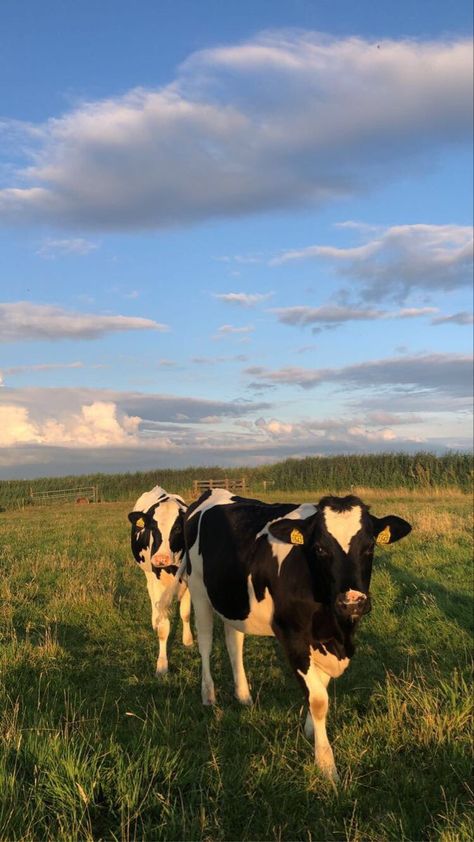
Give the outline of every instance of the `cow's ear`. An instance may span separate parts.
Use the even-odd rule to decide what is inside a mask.
[[[128,514],[128,519],[132,525],[138,528],[142,528],[146,525],[145,522],[145,514],[141,511],[133,511]]]
[[[184,551],[185,547],[184,538],[184,514],[180,511],[174,523],[169,536],[169,542],[170,550],[174,553],[178,553]]]
[[[313,519],[298,520],[289,518],[277,520],[268,526],[269,534],[278,539],[286,543],[296,545],[304,545],[307,541],[308,534],[311,530],[312,523],[307,523]]]
[[[393,543],[403,538],[410,533],[412,527],[406,520],[394,515],[390,515],[383,518],[377,518],[371,514],[370,516],[373,525],[374,535],[377,544],[381,545]]]

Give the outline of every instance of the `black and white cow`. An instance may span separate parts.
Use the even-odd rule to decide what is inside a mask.
[[[354,652],[353,635],[359,619],[371,608],[369,591],[375,543],[389,544],[407,535],[411,525],[397,516],[374,517],[359,498],[326,496],[317,504],[269,504],[236,496],[226,490],[212,490],[204,493],[188,510],[184,519],[188,557],[183,560],[181,571],[187,568],[202,663],[202,700],[205,705],[215,703],[215,693],[210,664],[214,611],[224,620],[226,643],[233,671],[236,698],[246,705],[252,702],[243,663],[243,634],[275,635],[281,643],[291,666],[308,699],[309,709],[305,725],[306,736],[314,738],[316,764],[329,778],[336,779],[337,773],[326,731],[329,680],[344,673]]]
[[[156,666],[156,676],[166,673],[168,668],[167,647],[170,625],[168,617],[158,618],[157,606],[167,589],[175,585],[175,575],[182,560],[183,549],[181,521],[187,506],[180,496],[166,493],[160,486],[155,486],[152,490],[141,495],[135,503],[134,509],[128,516],[131,526],[131,545],[133,556],[145,574],[152,608],[152,626],[157,632],[159,640],[159,654]],[[185,582],[179,582],[178,597],[180,601],[180,614],[183,626],[182,639],[184,645],[189,646],[194,643],[190,625],[191,599],[189,591]],[[177,545],[176,536],[180,537]]]

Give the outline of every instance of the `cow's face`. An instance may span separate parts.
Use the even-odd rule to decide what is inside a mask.
[[[179,539],[182,534],[182,512],[187,508],[183,501],[170,498],[150,507],[146,512],[140,511],[133,511],[128,516],[131,526],[131,548],[135,560],[146,568],[163,567],[175,563],[181,557],[183,546]]]
[[[359,498],[349,496],[344,498],[326,497],[321,500],[316,514],[305,520],[282,519],[270,525],[269,531],[276,537],[303,548],[312,570],[316,600],[328,605],[342,619],[357,620],[371,608],[369,592],[375,545],[379,543],[390,543],[399,540],[411,531],[411,525],[394,514],[380,519],[373,517]]]

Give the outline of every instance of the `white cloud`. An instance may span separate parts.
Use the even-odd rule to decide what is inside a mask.
[[[302,259],[317,259],[327,261],[337,273],[348,277],[360,286],[363,295],[370,300],[389,298],[403,299],[411,290],[421,289],[426,291],[449,290],[472,284],[473,242],[472,229],[468,226],[415,224],[395,226],[380,231],[376,237],[359,246],[344,248],[332,246],[317,245],[296,251],[288,251],[271,261],[274,265]]]
[[[239,336],[243,337],[247,336],[256,329],[252,326],[243,326],[239,327],[227,324],[218,327],[217,334],[212,338],[217,339],[222,339],[226,337],[233,336]]]
[[[227,303],[239,305],[245,307],[251,307],[271,297],[274,293],[257,293],[231,292],[229,293],[225,293],[215,294],[214,297]]]
[[[25,301],[0,304],[0,342],[9,342],[34,340],[81,339],[94,339],[106,334],[130,330],[150,330],[164,331],[168,329],[166,325],[158,323],[150,319],[117,315],[101,315],[71,311],[50,305],[35,304]]]
[[[0,447],[9,447],[16,444],[38,442],[40,440],[36,426],[30,422],[29,417],[28,410],[24,407],[19,406],[6,403],[0,406]]]
[[[279,31],[261,34],[247,43],[196,53],[180,68],[176,81],[159,90],[134,89],[123,96],[85,104],[40,126],[25,125],[25,141],[36,144],[29,163],[0,194],[0,217],[10,224],[45,223],[93,229],[153,228],[308,203],[322,203],[342,195],[364,192],[374,184],[420,163],[429,152],[469,139],[471,126],[472,78],[472,52],[470,39],[439,40],[435,42],[382,40],[374,43],[360,38],[332,38],[309,32]]]
[[[61,369],[76,369],[83,368],[84,364],[79,361],[68,363],[51,363],[35,364],[16,366],[11,367],[1,370],[3,376],[17,376],[25,373],[49,371]]]
[[[286,422],[282,422],[274,418],[268,421],[267,421],[262,417],[256,420],[255,425],[259,430],[268,434],[269,436],[273,437],[290,436],[294,431],[294,425]]]
[[[82,256],[87,255],[98,248],[97,244],[83,238],[57,239],[47,238],[36,252],[36,254],[44,258],[51,259],[58,257],[73,255]]]
[[[230,264],[236,263],[240,265],[253,264],[259,264],[263,262],[263,256],[260,252],[259,254],[237,255],[226,255],[214,257],[213,259],[219,262]]]
[[[140,419],[122,414],[118,416],[116,404],[97,401],[91,404],[81,406],[79,413],[67,413],[60,422],[54,417],[46,417],[40,422],[32,420],[28,408],[20,406],[5,404],[0,406],[0,447],[16,445],[22,443],[36,443],[44,445],[82,447],[99,447],[131,443],[138,443],[137,435]]]

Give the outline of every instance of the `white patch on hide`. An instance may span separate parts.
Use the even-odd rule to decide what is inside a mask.
[[[346,553],[348,552],[351,540],[361,527],[361,510],[360,506],[356,506],[346,511],[338,512],[326,506],[323,511],[327,531],[332,535]]]
[[[349,658],[339,659],[334,655],[328,652],[324,654],[317,649],[310,647],[311,657],[311,662],[330,677],[335,678],[339,677],[345,670],[349,664],[350,660]]]
[[[237,630],[247,634],[262,636],[275,636],[271,624],[274,612],[274,602],[267,587],[265,588],[263,600],[257,601],[250,574],[247,581],[250,606],[250,610],[246,619],[240,620],[230,619],[219,614],[225,622]]]

